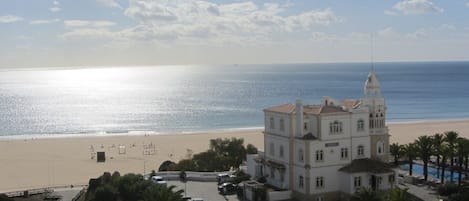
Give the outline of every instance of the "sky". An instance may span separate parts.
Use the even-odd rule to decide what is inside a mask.
[[[24,67],[85,66],[173,65],[210,64],[351,62],[387,61],[436,61],[469,60],[469,0],[362,0],[358,1],[318,0],[245,1],[237,0],[95,0],[0,0],[0,68]]]

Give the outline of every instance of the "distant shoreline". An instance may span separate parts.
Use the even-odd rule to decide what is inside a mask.
[[[156,136],[189,135],[208,134],[213,134],[220,133],[218,134],[229,133],[247,131],[257,131],[261,132],[264,127],[259,126],[259,127],[253,126],[255,127],[250,127],[230,128],[222,129],[204,130],[190,131],[172,132],[170,131],[166,132],[144,131],[109,131],[95,132],[85,133],[47,134],[32,134],[10,135],[6,135],[0,136],[0,141],[11,140],[24,140],[41,139],[74,138],[105,137],[128,136]],[[415,125],[433,123],[460,123],[469,122],[469,118],[461,118],[459,119],[434,119],[424,120],[402,121],[388,121],[386,125]]]

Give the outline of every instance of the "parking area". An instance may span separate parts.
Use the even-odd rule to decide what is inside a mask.
[[[219,194],[218,190],[217,189],[217,182],[205,182],[189,181],[185,184],[179,181],[168,181],[168,186],[175,185],[178,190],[181,189],[183,190],[186,189],[186,196],[188,196],[194,198],[202,198],[206,201],[239,201],[239,200],[236,194],[223,196],[224,195]]]

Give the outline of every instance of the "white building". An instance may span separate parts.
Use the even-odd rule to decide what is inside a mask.
[[[395,184],[396,171],[388,164],[389,146],[389,138],[388,129],[385,123],[386,111],[385,101],[381,94],[380,86],[377,77],[374,72],[370,72],[364,88],[364,94],[361,100],[349,100],[338,101],[328,97],[324,98],[321,104],[315,105],[307,105],[298,100],[293,104],[288,104],[271,107],[264,110],[265,118],[264,144],[265,152],[259,154],[255,161],[250,163],[249,172],[254,173],[257,177],[264,176],[270,186],[293,191],[291,196],[301,200],[312,200],[316,201],[333,200],[347,200],[358,189],[362,187],[378,190],[387,190]]]

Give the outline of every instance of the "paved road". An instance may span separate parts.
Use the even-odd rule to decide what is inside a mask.
[[[206,201],[239,201],[239,200],[236,195],[237,194],[232,195],[224,196],[218,193],[217,187],[217,183],[215,182],[204,182],[188,181],[186,184],[187,189],[186,193],[188,197],[189,196],[193,198],[202,198]],[[179,181],[168,181],[168,185],[175,185],[178,190],[180,189],[184,190],[185,188],[185,184]]]

